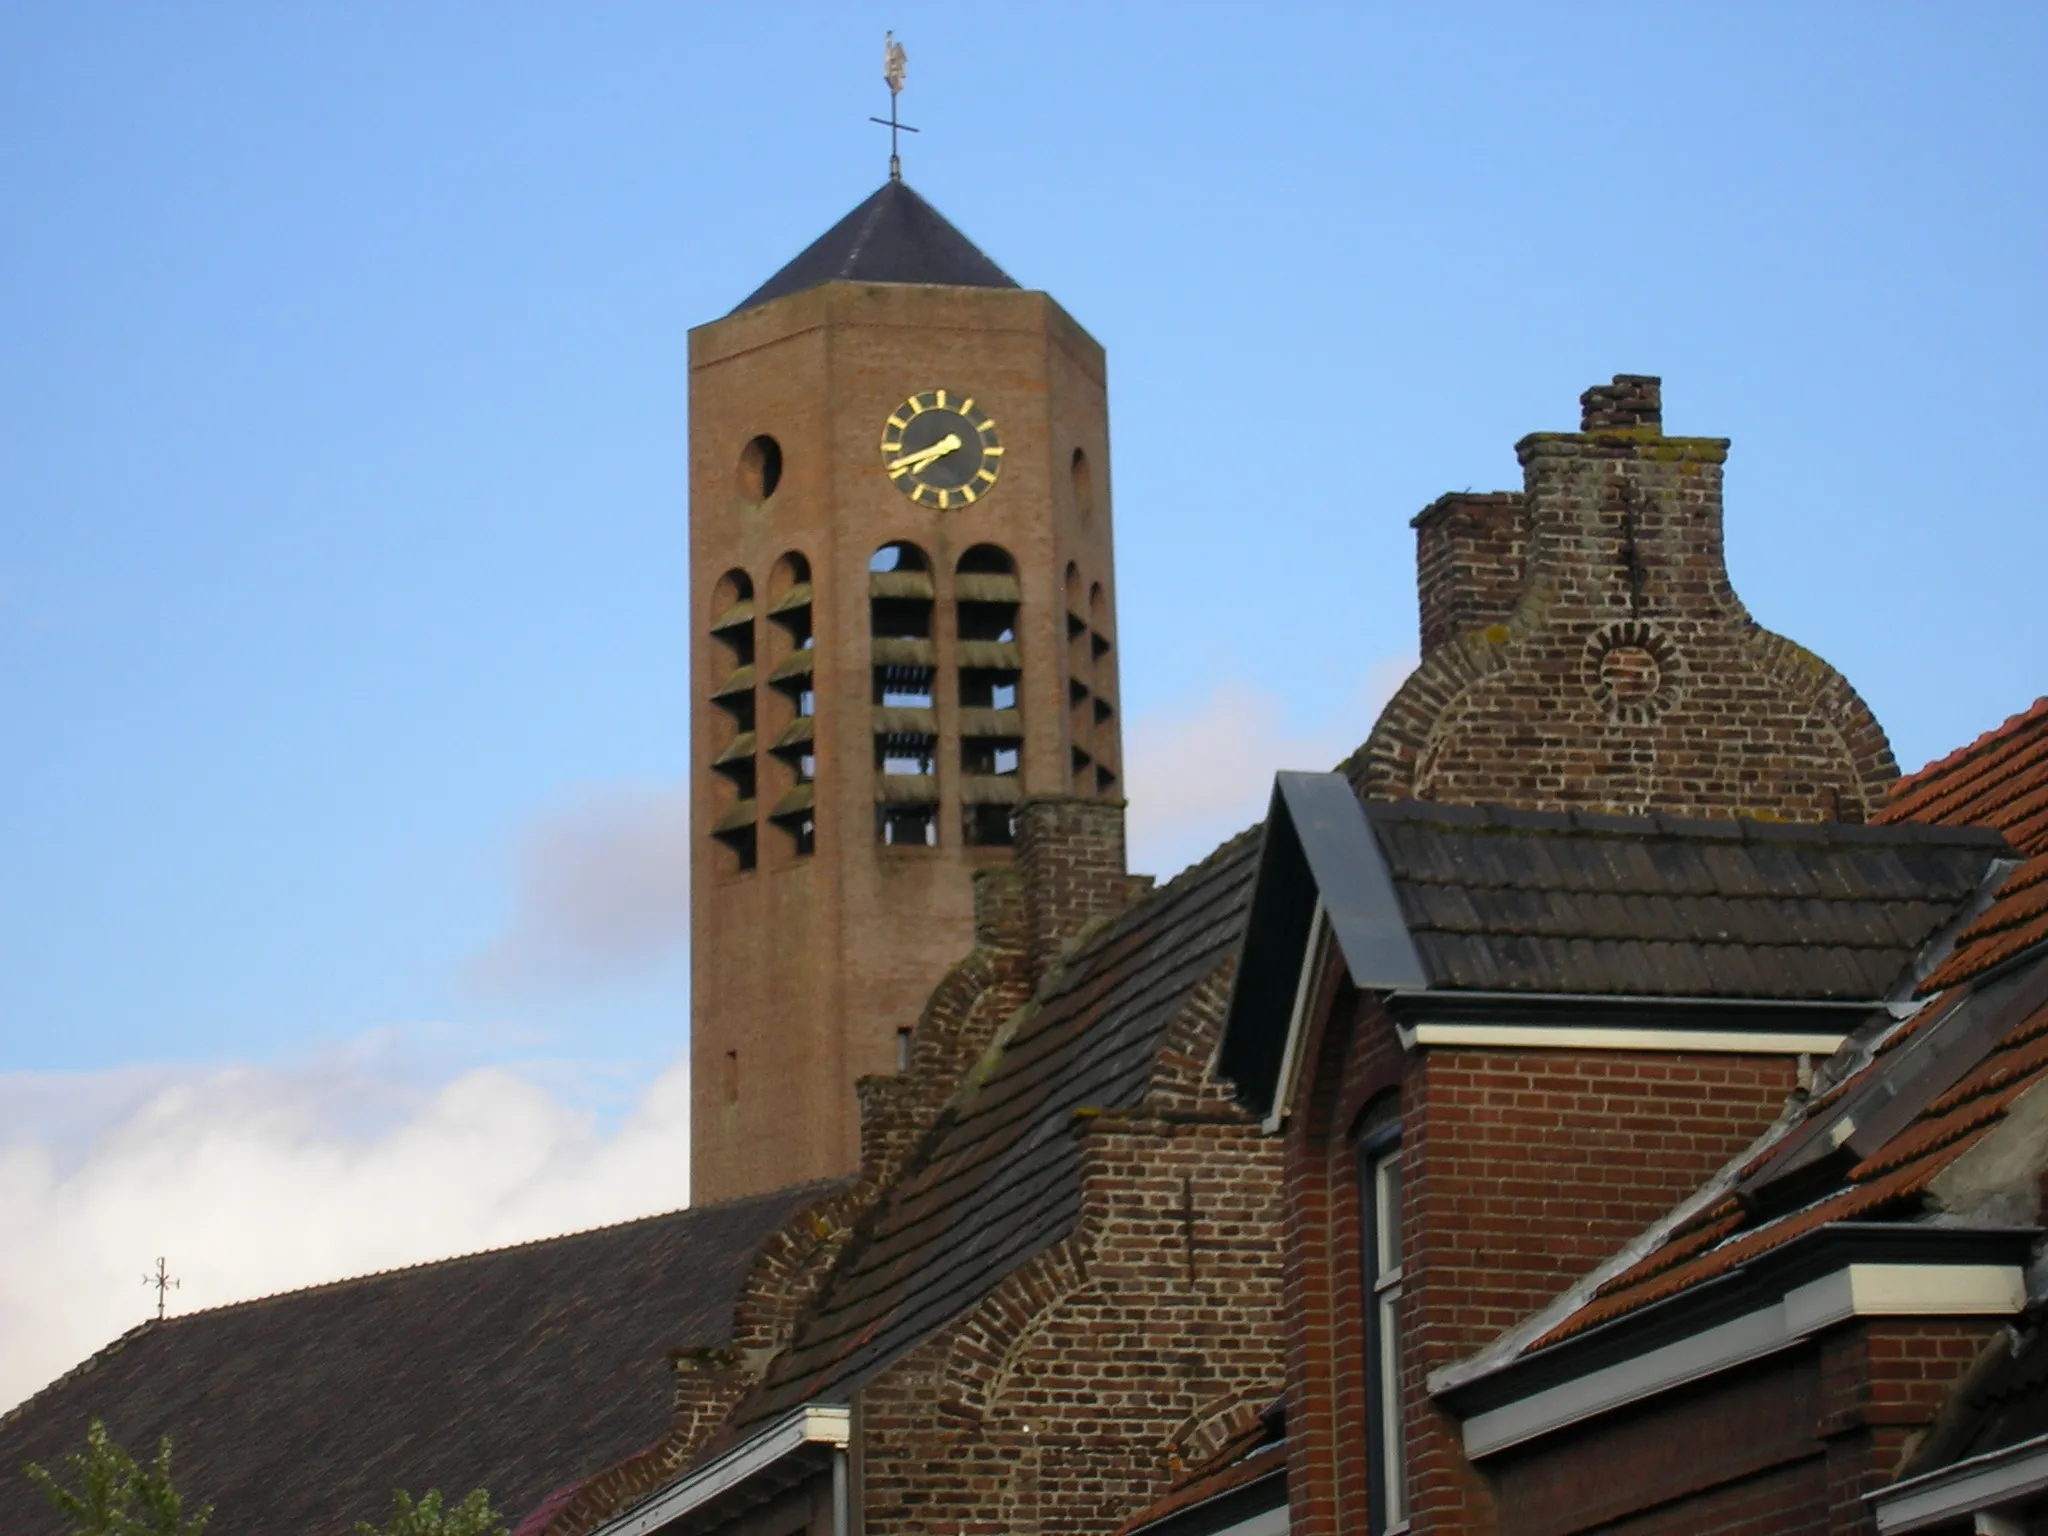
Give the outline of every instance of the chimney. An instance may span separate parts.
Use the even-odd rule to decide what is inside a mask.
[[[1723,485],[1728,439],[1665,433],[1659,378],[1624,373],[1584,391],[1579,431],[1529,433],[1515,447],[1525,478],[1520,494],[1445,496],[1416,518],[1422,651],[1420,666],[1387,706],[1347,770],[1361,795],[1542,808],[1854,822],[1878,807],[1898,770],[1881,727],[1847,680],[1807,650],[1757,625],[1731,587],[1725,563]]]
[[[1463,493],[1445,494],[1418,515],[1410,525],[1416,529],[1421,653],[1426,656],[1457,637],[1503,622],[1517,605],[1523,585],[1526,543],[1523,496],[1515,492]]]
[[[1722,469],[1729,445],[1725,438],[1666,437],[1661,421],[1661,381],[1657,377],[1623,374],[1583,392],[1581,433],[1532,433],[1516,445],[1524,469],[1530,579],[1556,595],[1561,612],[1611,624],[1655,625],[1675,642],[1694,626],[1746,619],[1727,578],[1723,537]],[[1620,682],[1622,697],[1641,690],[1626,676]]]
[[[1657,376],[1615,375],[1610,385],[1594,385],[1581,395],[1582,433],[1591,434],[1643,431],[1652,436],[1661,436],[1661,380]]]
[[[1036,796],[1023,801],[1018,812],[1016,867],[1023,885],[1028,965],[1033,978],[1042,977],[1071,941],[1095,920],[1121,910],[1144,886],[1125,872],[1124,802],[1118,800]]]

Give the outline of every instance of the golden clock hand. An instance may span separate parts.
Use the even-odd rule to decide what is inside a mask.
[[[936,443],[924,449],[901,456],[885,465],[888,470],[916,470],[939,458],[957,450],[964,445],[957,434],[950,433]]]

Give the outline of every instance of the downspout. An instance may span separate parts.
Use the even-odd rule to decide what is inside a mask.
[[[832,1453],[832,1536],[851,1536],[849,1454],[846,1446],[836,1446]]]

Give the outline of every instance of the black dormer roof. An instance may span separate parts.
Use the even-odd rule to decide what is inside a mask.
[[[891,179],[735,307],[736,312],[836,280],[876,283],[928,284],[1012,289],[1020,286],[906,183]]]

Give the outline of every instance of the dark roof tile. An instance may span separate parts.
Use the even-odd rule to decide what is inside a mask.
[[[801,1207],[836,1186],[810,1185],[171,1318],[139,1327],[0,1420],[0,1504],[10,1536],[54,1536],[71,1528],[22,1475],[27,1460],[54,1466],[83,1446],[88,1418],[103,1417],[111,1434],[139,1456],[171,1434],[179,1487],[189,1500],[216,1505],[207,1536],[340,1536],[359,1521],[387,1519],[393,1488],[461,1495],[486,1486],[497,1507],[516,1518],[572,1473],[605,1467],[663,1436],[673,1395],[667,1351],[729,1343],[736,1296],[761,1242]]]
[[[1417,952],[1435,989],[1875,1002],[1892,993],[1921,949],[1975,897],[1987,869],[2006,848],[2000,838],[1977,831],[1897,827],[1843,836],[1837,828],[1436,806],[1418,802],[1372,802],[1365,806]]]
[[[891,179],[737,305],[734,313],[833,281],[1011,288],[1020,286],[904,182]]]

